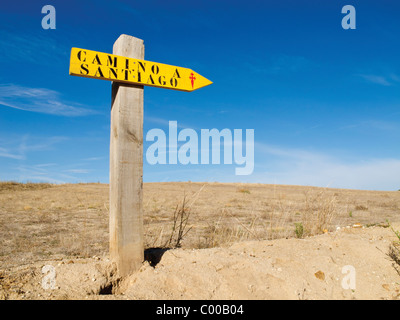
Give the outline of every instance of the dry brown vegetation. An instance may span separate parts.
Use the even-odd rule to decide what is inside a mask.
[[[118,279],[113,265],[108,258],[109,186],[104,184],[67,184],[63,185],[5,182],[0,184],[0,299],[101,299],[105,298],[126,299],[200,299],[299,298],[303,299],[328,298],[340,299],[367,298],[399,299],[400,295],[398,284],[400,269],[399,223],[400,219],[400,192],[383,192],[256,184],[190,183],[144,183],[143,207],[144,211],[145,244],[145,254],[146,260],[139,271],[126,279]],[[357,269],[357,291],[344,291],[340,283],[342,266],[351,264]],[[57,269],[57,288],[51,291],[42,287],[44,265],[50,265]],[[157,261],[149,258],[152,254],[162,252]]]
[[[395,222],[400,220],[400,192],[388,192],[366,191],[275,185],[247,184],[199,183],[148,183],[144,185],[144,208],[145,242],[146,248],[161,247],[205,248],[223,246],[246,240],[258,240],[308,236],[334,230],[339,226],[345,226],[357,223],[364,225],[386,225],[386,221]],[[0,267],[16,266],[47,259],[62,259],[68,257],[88,257],[108,255],[108,200],[109,186],[105,184],[69,184],[61,185],[3,182],[0,186]]]
[[[389,256],[393,262],[393,266],[399,275],[400,275],[400,232],[399,230],[395,230],[391,225],[390,227],[391,229],[397,238],[394,242],[393,240],[389,248]]]

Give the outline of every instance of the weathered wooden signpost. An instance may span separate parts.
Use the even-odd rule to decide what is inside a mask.
[[[137,270],[144,260],[143,230],[143,209],[142,205],[143,185],[143,85],[186,91],[192,91],[213,83],[190,69],[188,69],[144,60],[144,47],[143,40],[127,35],[121,35],[115,43],[111,54],[76,48],[72,48],[71,53],[69,74],[72,75],[113,81],[112,88],[111,122],[110,133],[110,217],[109,221],[110,235],[110,258],[117,263],[118,270],[121,276],[125,276]]]

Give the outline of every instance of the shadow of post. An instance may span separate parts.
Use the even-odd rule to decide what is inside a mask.
[[[160,262],[163,255],[166,251],[170,250],[170,248],[149,248],[144,250],[144,261],[148,261],[150,265],[150,266],[154,267]]]

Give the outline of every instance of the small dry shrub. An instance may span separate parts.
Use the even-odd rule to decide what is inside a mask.
[[[337,205],[337,199],[335,194],[327,194],[325,190],[323,190],[315,193],[305,192],[305,199],[304,208],[302,214],[302,221],[304,229],[304,236],[308,236],[320,234],[324,232],[329,229],[333,218],[334,218],[337,213],[336,209]]]
[[[198,248],[210,248],[223,246],[232,244],[233,243],[248,240],[260,240],[260,232],[258,229],[257,220],[257,216],[254,216],[249,222],[245,223],[241,222],[238,218],[232,215],[228,210],[222,209],[221,213],[218,220],[208,224],[201,237],[200,237],[196,246]]]
[[[367,211],[368,209],[369,208],[363,205],[357,205],[356,207],[355,205],[355,210],[363,211]]]
[[[399,275],[400,275],[400,244],[398,243],[392,243],[389,248],[389,256],[393,261],[393,266]]]
[[[156,247],[165,249],[170,248],[179,248],[182,246],[182,242],[192,227],[188,225],[191,214],[192,207],[201,192],[205,186],[204,184],[196,193],[189,198],[184,194],[183,200],[177,204],[173,213],[172,220],[172,224],[170,232],[164,235],[164,226],[154,231],[149,230],[146,232],[145,245],[146,248],[156,248]]]
[[[389,249],[389,256],[393,261],[393,266],[399,275],[400,275],[400,231],[396,231],[390,224],[388,221],[388,223],[389,225],[396,236],[397,236],[398,240],[399,241],[393,241],[390,246]]]
[[[250,194],[250,190],[246,188],[241,188],[237,189],[237,193],[238,192],[246,194]]]
[[[165,248],[181,248],[181,243],[183,239],[192,228],[193,227],[188,227],[188,223],[190,215],[190,208],[188,205],[188,201],[186,195],[185,195],[180,205],[177,205],[173,214],[173,224],[172,229],[170,235],[168,239],[162,247]]]

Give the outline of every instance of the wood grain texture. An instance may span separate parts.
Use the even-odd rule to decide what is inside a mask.
[[[143,188],[143,86],[129,85],[113,82],[112,87],[112,98],[110,140],[110,248],[110,258],[117,263],[119,275],[125,276],[139,269],[144,259],[143,232],[143,210],[142,206]],[[144,59],[144,45],[142,40],[126,35],[121,35],[114,44],[113,54],[139,59]]]

